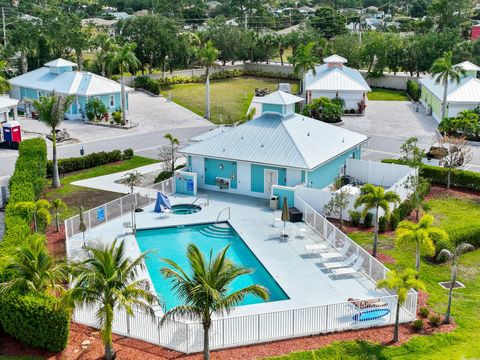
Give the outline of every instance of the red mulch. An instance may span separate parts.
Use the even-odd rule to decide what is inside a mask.
[[[480,200],[480,192],[476,191],[456,188],[447,189],[447,188],[443,186],[433,185],[430,192],[425,198],[427,201],[433,198],[449,196],[461,198],[468,199]]]
[[[48,249],[51,254],[56,257],[65,257],[66,253],[65,244],[65,231],[64,226],[65,225],[61,224],[59,233],[57,232],[55,224],[48,226],[46,230],[47,246]]]
[[[363,340],[390,345],[393,332],[393,325],[375,328],[326,334],[299,338],[216,351],[212,352],[212,359],[226,360],[235,359],[254,359],[285,354],[296,351],[317,349],[338,341]],[[28,347],[9,337],[1,339],[0,354],[12,356],[21,355],[39,356],[46,359],[71,360],[96,360],[102,358],[104,350],[98,330],[82,325],[72,323],[68,345],[65,351],[56,354]],[[154,360],[185,359],[202,359],[200,354],[187,355],[138,340],[114,335],[114,349],[116,350],[118,359],[150,359]],[[394,345],[401,345],[415,336],[419,336],[409,324],[400,325],[400,341]],[[427,326],[425,333],[429,334],[433,332],[450,332],[456,327],[455,323],[434,328]],[[86,339],[89,345],[81,346]]]

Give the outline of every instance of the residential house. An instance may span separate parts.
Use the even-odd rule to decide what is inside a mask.
[[[473,109],[480,105],[480,81],[477,77],[480,67],[468,61],[453,65],[465,71],[465,75],[461,77],[460,82],[452,81],[448,84],[447,91],[447,98],[446,117],[454,117],[464,110]],[[419,82],[421,85],[421,95],[420,100],[423,105],[427,108],[427,112],[433,116],[440,123],[444,93],[444,87],[442,83],[437,83],[436,78],[431,76],[427,76],[420,79]]]
[[[119,21],[116,19],[109,20],[100,18],[85,18],[87,19],[82,19],[81,22],[82,27],[93,27],[98,31],[102,31],[106,30],[108,34],[112,37],[116,36],[116,25]]]
[[[202,189],[214,190],[263,198],[269,198],[277,187],[289,187],[302,186],[318,189],[326,188],[345,172],[347,159],[359,159],[361,155],[361,147],[367,142],[367,136],[332,125],[295,113],[295,104],[303,101],[302,98],[278,90],[260,99],[262,112],[260,116],[236,127],[218,128],[194,139],[194,142],[179,151],[187,157],[188,170],[196,175],[197,186]],[[290,191],[289,205],[294,200]]]
[[[121,85],[116,81],[85,71],[77,71],[73,69],[77,66],[75,63],[60,58],[52,61],[37,69],[9,80],[12,88],[10,94],[12,98],[20,100],[38,100],[40,97],[48,95],[54,91],[65,96],[73,96],[74,100],[72,104],[65,114],[67,119],[80,119],[84,118],[85,111],[87,102],[92,98],[100,98],[110,113],[121,108]],[[128,93],[134,90],[126,86],[126,107],[128,111]]]
[[[307,105],[314,99],[322,97],[332,98],[342,98],[345,102],[345,110],[358,110],[362,104],[366,104],[367,99],[366,95],[371,89],[359,71],[346,66],[347,59],[337,55],[333,55],[324,59],[324,64],[315,67],[315,75],[312,70],[305,73],[303,82]]]

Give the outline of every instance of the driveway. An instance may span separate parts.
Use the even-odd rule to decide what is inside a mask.
[[[134,92],[129,94],[130,109],[128,117],[132,122],[139,125],[129,130],[89,125],[79,121],[67,120],[62,123],[61,127],[67,129],[73,139],[67,143],[70,143],[90,141],[111,138],[129,135],[174,129],[207,126],[211,125],[211,123],[187,109],[172,102],[168,102],[165,98],[152,96],[142,92]],[[46,134],[50,131],[44,124],[36,120],[22,118],[21,121],[26,137],[34,137]]]
[[[366,114],[361,117],[344,117],[344,128],[359,132],[371,136],[380,136],[404,141],[406,139],[412,136],[416,136],[420,142],[430,142],[434,137],[437,124],[433,117],[426,115],[425,110],[422,106],[419,106],[419,112],[415,112],[412,102],[406,101],[369,101],[366,110]]]

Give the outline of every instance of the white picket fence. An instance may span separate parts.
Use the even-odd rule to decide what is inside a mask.
[[[347,302],[261,313],[242,316],[227,316],[214,320],[209,333],[211,348],[216,349],[232,347],[331,332],[364,328],[394,324],[397,301],[397,295],[388,295],[378,299],[378,303],[385,303],[382,307],[391,310],[388,314],[373,320],[361,321],[355,317],[360,311],[352,303]],[[167,320],[162,324],[161,312],[155,316],[139,311],[134,311],[134,316],[130,316],[123,310],[117,310],[114,317],[113,332],[117,334],[135,338],[185,353],[200,352],[203,347],[203,331],[201,322],[191,322],[176,320]],[[347,255],[355,253],[359,256],[363,256],[365,260],[360,271],[375,282],[385,277],[388,270],[383,265],[311,207],[297,197],[295,201],[303,212],[305,223],[325,239],[335,236],[333,247],[340,248],[347,241],[351,243]],[[98,328],[99,324],[95,315],[97,310],[96,306],[76,307],[72,318],[76,322]],[[417,293],[412,289],[408,294],[406,302],[400,307],[400,323],[409,322],[415,319],[417,306]],[[172,182],[160,186],[164,189],[167,187],[173,191]],[[146,196],[151,201],[152,197]]]

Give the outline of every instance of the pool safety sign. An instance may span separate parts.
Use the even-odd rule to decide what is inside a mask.
[[[97,209],[97,221],[99,222],[103,222],[105,219],[105,209],[102,207]]]

